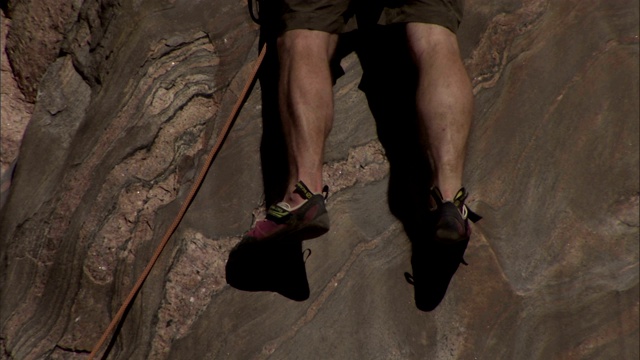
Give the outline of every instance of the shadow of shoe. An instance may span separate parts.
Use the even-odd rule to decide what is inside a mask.
[[[468,244],[469,239],[464,240],[454,244],[446,244],[440,243],[430,238],[424,238],[412,240],[412,254],[411,258],[412,274],[405,273],[405,277],[408,282],[414,286],[414,295],[416,307],[423,311],[433,311],[443,300],[451,280],[459,267],[460,263],[466,264],[463,259],[463,256]]]
[[[253,244],[237,247],[232,250],[226,265],[226,280],[229,285],[239,290],[256,292],[261,291],[275,292],[292,300],[303,301],[309,298],[310,290],[306,274],[304,254],[301,242],[287,242],[279,244]]]

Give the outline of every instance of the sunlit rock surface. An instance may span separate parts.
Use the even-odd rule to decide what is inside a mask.
[[[472,240],[453,249],[436,246],[426,239],[428,164],[418,153],[411,110],[413,75],[393,29],[371,37],[357,33],[343,38],[339,60],[345,74],[336,78],[336,121],[327,145],[325,176],[332,227],[326,236],[301,244],[229,254],[244,232],[279,195],[285,173],[282,142],[276,112],[274,78],[278,67],[271,51],[259,79],[191,207],[132,306],[108,350],[108,359],[638,359],[639,122],[638,1],[468,0],[459,39],[476,97],[475,120],[468,151],[465,184],[470,192],[469,206],[485,218],[473,226]],[[2,189],[5,202],[1,212],[0,359],[85,359],[142,271],[179,208],[241,90],[258,53],[261,35],[243,0],[52,1],[9,1],[2,24],[9,27],[2,73]],[[4,143],[22,144],[13,173],[9,172],[18,150],[7,155]],[[30,117],[26,132],[3,130]]]

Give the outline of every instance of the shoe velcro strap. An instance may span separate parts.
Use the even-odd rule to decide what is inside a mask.
[[[467,207],[468,215],[468,219],[474,223],[475,223],[482,219],[482,216],[481,216],[473,211],[471,210]]]
[[[276,204],[272,204],[269,208],[267,212],[267,218],[276,222],[281,222],[285,221],[291,216],[291,212],[288,210]]]
[[[306,200],[308,200],[312,198],[315,194],[312,192],[310,190],[302,181],[299,181],[296,185],[294,192],[300,195]],[[325,184],[322,190],[322,194],[325,200],[327,199],[328,195],[329,187]]]
[[[466,209],[466,214],[468,219],[474,223],[482,219],[482,217],[467,207],[464,203],[469,194],[463,186],[456,194],[454,198],[453,202],[456,207]]]
[[[431,196],[435,203],[435,207],[437,208],[441,206],[443,202],[443,198],[441,192],[437,186],[433,186],[431,189]]]
[[[309,189],[302,181],[297,181],[299,182],[295,184],[296,188],[294,192],[302,196],[306,200],[310,199],[314,195]]]
[[[456,207],[461,208],[461,206],[463,206],[468,194],[465,188],[463,186],[462,188],[458,190],[458,191],[454,197],[453,201],[452,201]]]
[[[456,194],[452,202],[458,209],[466,209],[467,214],[467,218],[474,223],[475,223],[482,219],[482,217],[467,207],[464,203],[469,194],[463,186]],[[444,202],[441,192],[437,186],[433,186],[431,189],[432,198],[433,198],[436,204],[436,208],[442,205]]]

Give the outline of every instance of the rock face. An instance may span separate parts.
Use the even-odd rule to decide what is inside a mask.
[[[468,244],[448,250],[420,242],[421,223],[411,215],[425,213],[425,190],[429,175],[426,159],[419,158],[410,108],[412,74],[393,29],[379,33],[373,41],[367,34],[345,35],[339,51],[345,74],[336,80],[336,120],[327,145],[325,179],[330,186],[331,231],[321,239],[251,254],[229,253],[242,234],[282,190],[283,148],[275,107],[274,76],[278,67],[271,50],[254,88],[189,211],[142,288],[108,348],[108,359],[638,359],[638,259],[640,172],[638,1],[466,0],[466,17],[458,37],[476,96],[476,113],[465,174],[471,207],[484,216]],[[261,36],[272,45],[266,24],[262,31],[251,21],[245,1],[130,0],[16,1],[9,1],[2,27],[11,25],[5,45],[11,68],[3,61],[2,100],[3,192],[9,194],[1,210],[0,357],[10,359],[85,359],[121,304],[177,212],[256,59]],[[11,161],[4,149],[7,142],[22,143],[14,173],[5,180]],[[13,97],[25,105],[9,113],[5,84],[15,78]],[[26,132],[5,133],[5,124],[18,126],[21,117],[30,118]],[[462,252],[469,266],[457,266]]]
[[[6,52],[5,41],[11,22],[2,12],[1,26],[2,30],[1,77],[2,81],[0,85],[2,100],[1,113],[0,118],[1,122],[0,129],[1,142],[0,159],[0,207],[4,204],[11,182],[12,171],[19,152],[20,145],[24,132],[33,110],[33,104],[28,102],[15,81],[12,70]]]

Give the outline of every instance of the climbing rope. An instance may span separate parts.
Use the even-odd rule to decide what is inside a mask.
[[[234,121],[238,114],[243,102],[247,96],[266,53],[266,44],[264,44],[254,65],[251,73],[231,112],[219,134],[214,145],[200,171],[180,209],[173,222],[166,232],[164,236],[144,270],[141,274],[109,325],[93,348],[89,356],[89,360],[93,359],[101,348],[107,339],[113,332],[120,322],[125,312],[140,289],[156,262],[169,240],[177,228],[194,198],[208,171],[213,161],[227,136]]]

